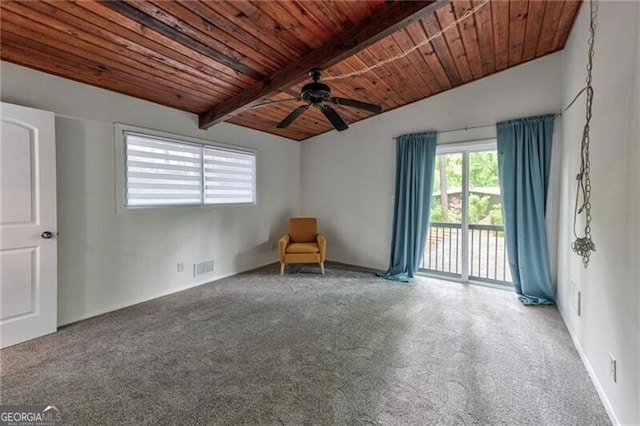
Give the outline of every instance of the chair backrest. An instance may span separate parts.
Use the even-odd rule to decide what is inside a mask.
[[[296,243],[301,242],[313,242],[316,240],[317,230],[317,218],[289,218],[289,234],[292,242]]]

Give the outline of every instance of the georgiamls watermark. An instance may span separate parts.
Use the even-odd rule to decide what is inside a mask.
[[[63,423],[62,405],[0,405],[0,426],[61,426]]]

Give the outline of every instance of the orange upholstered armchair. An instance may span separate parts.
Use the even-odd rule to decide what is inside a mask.
[[[280,275],[283,275],[287,264],[306,263],[319,263],[321,272],[324,276],[324,263],[326,255],[326,238],[317,232],[317,220],[314,218],[289,218],[289,232],[279,239]]]

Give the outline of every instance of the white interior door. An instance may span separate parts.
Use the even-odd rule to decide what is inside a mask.
[[[54,113],[1,103],[0,146],[0,347],[6,347],[56,331],[57,317],[57,267],[55,142]]]

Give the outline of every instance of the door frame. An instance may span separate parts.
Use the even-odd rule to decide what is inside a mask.
[[[433,273],[423,270],[419,272],[422,275],[452,281],[477,284],[489,287],[503,289],[509,289],[505,285],[488,282],[469,279],[469,253],[468,249],[469,245],[469,220],[468,216],[469,204],[469,153],[497,150],[497,138],[488,138],[484,139],[472,140],[437,145],[436,150],[436,156],[448,154],[462,154],[462,177],[461,196],[462,206],[461,223],[462,241],[461,245],[463,249],[461,255],[461,272],[460,277],[450,277],[443,275]]]

